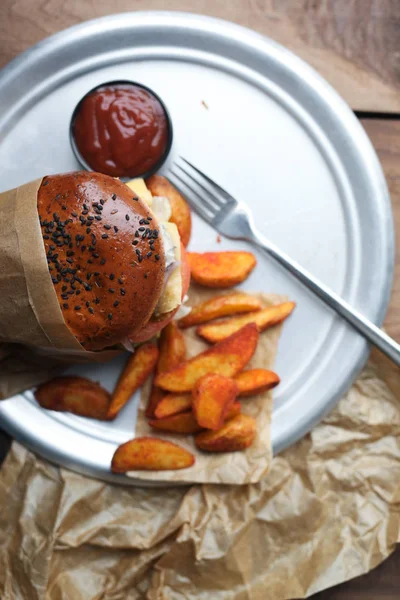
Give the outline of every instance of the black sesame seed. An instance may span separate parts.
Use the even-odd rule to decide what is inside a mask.
[[[92,289],[92,288],[88,283],[84,282],[83,283],[83,287],[84,287],[86,291],[91,291]]]
[[[89,264],[93,264],[93,260],[92,259],[88,259],[87,263]]]
[[[77,217],[79,215],[74,211],[72,211],[71,214],[73,217]]]
[[[116,200],[116,196],[117,197],[115,193],[113,194],[112,194],[111,198],[112,196],[112,200]]]
[[[92,275],[91,273],[87,273],[86,275],[86,279],[89,280],[90,280],[90,279]]]
[[[84,210],[88,210],[89,209],[87,205],[84,203],[83,204],[83,208]]]
[[[118,281],[121,286],[123,283],[123,279],[122,278],[118,278]]]
[[[150,250],[146,255],[147,258],[150,258],[152,256],[152,252]]]
[[[80,305],[76,305],[74,308],[75,311],[81,310],[81,306]]]
[[[135,195],[132,199],[135,201],[138,201],[138,197],[136,196]]]
[[[126,213],[125,218],[128,222],[130,220],[130,216],[127,214]]]
[[[58,282],[56,277],[53,276],[51,277],[53,284],[57,284]]]
[[[94,312],[93,308],[89,307],[88,310],[91,314],[94,314]]]
[[[110,230],[111,229],[111,225],[107,224],[105,224],[104,227],[106,230]]]
[[[90,303],[91,302],[87,301],[85,303],[87,308],[88,306],[89,308]]]
[[[77,296],[80,295],[81,292],[78,288],[78,291],[77,289],[75,293]]]
[[[67,258],[66,261],[67,262],[70,264],[74,263],[73,262],[73,259],[69,258]]]
[[[90,234],[91,230],[90,227],[87,227],[86,229],[86,233],[89,234]]]
[[[97,215],[96,217],[95,215],[95,219],[99,221],[102,220],[102,217]]]
[[[93,253],[93,257],[95,258],[99,258],[99,254],[97,253]]]
[[[64,293],[62,294],[61,295],[62,299],[63,299],[67,300],[68,298],[68,293]]]
[[[108,234],[104,234],[100,237],[102,237],[102,239],[108,239],[109,235],[108,237]]]
[[[112,272],[109,276],[110,281],[111,280],[114,280],[115,276],[114,272],[113,274]]]
[[[106,261],[103,257],[100,262],[101,265],[103,265],[107,262]]]
[[[100,199],[101,206],[102,205],[104,205],[104,199]]]
[[[66,254],[67,257],[73,256],[75,253],[74,251],[70,250],[68,250]]]
[[[126,292],[124,288],[122,288],[120,289],[120,293],[123,297],[126,293]]]
[[[62,287],[62,291],[65,292],[67,290],[67,286],[63,285]]]
[[[92,216],[88,216],[87,219],[89,221],[93,221],[94,219],[94,217]]]
[[[94,301],[96,303],[94,304],[99,304],[99,302],[100,302],[98,298],[96,297]]]
[[[47,240],[51,239],[49,237],[49,235],[45,235],[47,234],[43,235],[43,239]]]
[[[144,227],[140,227],[139,226],[138,231],[142,232],[145,231],[146,228]]]
[[[66,309],[68,309],[69,305],[67,303],[63,303],[63,307]]]
[[[157,254],[155,254],[155,259],[157,262],[160,258],[161,257]]]
[[[114,226],[114,230],[117,234],[118,230],[118,227],[116,226]]]
[[[112,313],[109,313],[108,315],[108,319],[111,320],[112,320]]]
[[[138,239],[137,241],[136,239],[132,241],[132,245],[136,246],[139,242],[138,243]]]
[[[87,215],[89,211],[87,210],[83,210],[82,213],[82,215]]]
[[[53,251],[55,250],[55,246],[54,245],[50,245],[49,248],[52,252]]]
[[[115,307],[117,307],[119,305],[119,301],[117,300],[116,300],[113,305]]]
[[[148,273],[145,273],[144,276],[145,279],[149,278],[148,277]]]
[[[109,292],[111,293],[115,293],[115,289],[111,288],[109,288]]]
[[[135,237],[138,238],[139,236],[139,232],[137,231],[135,231]]]

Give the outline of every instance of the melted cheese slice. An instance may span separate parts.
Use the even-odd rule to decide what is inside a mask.
[[[157,214],[157,203],[153,202],[153,198],[143,179],[137,179],[129,181],[126,185],[146,203],[150,209],[154,208],[154,213],[157,220],[164,225],[165,230],[172,243],[174,251],[175,265],[171,267],[172,271],[169,275],[162,294],[155,309],[154,314],[158,317],[175,309],[181,304],[182,290],[182,280],[180,264],[181,256],[180,237],[176,225],[172,223],[162,220]]]

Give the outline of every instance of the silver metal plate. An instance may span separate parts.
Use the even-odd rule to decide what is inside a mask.
[[[389,299],[394,261],[393,227],[388,192],[377,157],[363,129],[347,105],[319,75],[290,52],[254,32],[219,20],[187,14],[150,12],[123,14],[88,22],[55,35],[18,57],[0,73],[0,190],[11,188],[41,175],[78,169],[68,138],[69,118],[77,102],[86,91],[102,82],[114,79],[131,79],[152,87],[164,100],[173,119],[175,138],[172,156],[181,153],[238,198],[248,202],[263,233],[376,323],[382,323]],[[274,395],[272,438],[275,453],[295,442],[319,421],[349,386],[366,360],[368,349],[364,341],[273,262],[260,255],[258,267],[242,288],[285,294],[299,304],[284,329],[275,368],[283,381]],[[109,473],[110,460],[117,445],[132,437],[138,398],[129,404],[112,425],[40,410],[29,392],[0,403],[0,423],[10,434],[45,458],[89,475],[132,485],[136,481]],[[195,217],[191,250],[238,248],[238,244],[227,240],[217,243],[215,231]],[[97,379],[110,390],[114,384],[122,358],[107,365],[70,369]]]

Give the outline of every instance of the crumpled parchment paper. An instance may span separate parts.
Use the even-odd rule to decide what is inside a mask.
[[[331,414],[305,438],[273,460],[269,474],[258,483],[239,486],[208,484],[160,489],[128,488],[99,482],[56,467],[38,458],[15,442],[0,472],[0,599],[5,600],[170,600],[284,600],[302,598],[371,570],[393,551],[400,537],[400,373],[376,353],[356,382]]]

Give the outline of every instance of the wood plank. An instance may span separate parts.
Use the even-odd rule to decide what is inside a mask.
[[[237,0],[233,2],[206,0],[143,0],[0,0],[0,66],[4,65],[18,54],[43,38],[67,27],[85,20],[118,12],[140,10],[179,10],[200,13],[226,19],[254,29],[286,46],[314,66],[342,95],[353,108],[358,110],[400,112],[400,64],[399,60],[400,34],[400,2],[396,0],[284,0]]]
[[[396,248],[396,262],[391,300],[388,312],[385,321],[386,331],[400,343],[400,245],[397,240],[400,240],[400,120],[395,121],[391,120],[373,120],[365,119],[362,123],[372,142],[378,154],[388,183],[389,189],[391,195],[395,228],[395,232],[397,241]]]

